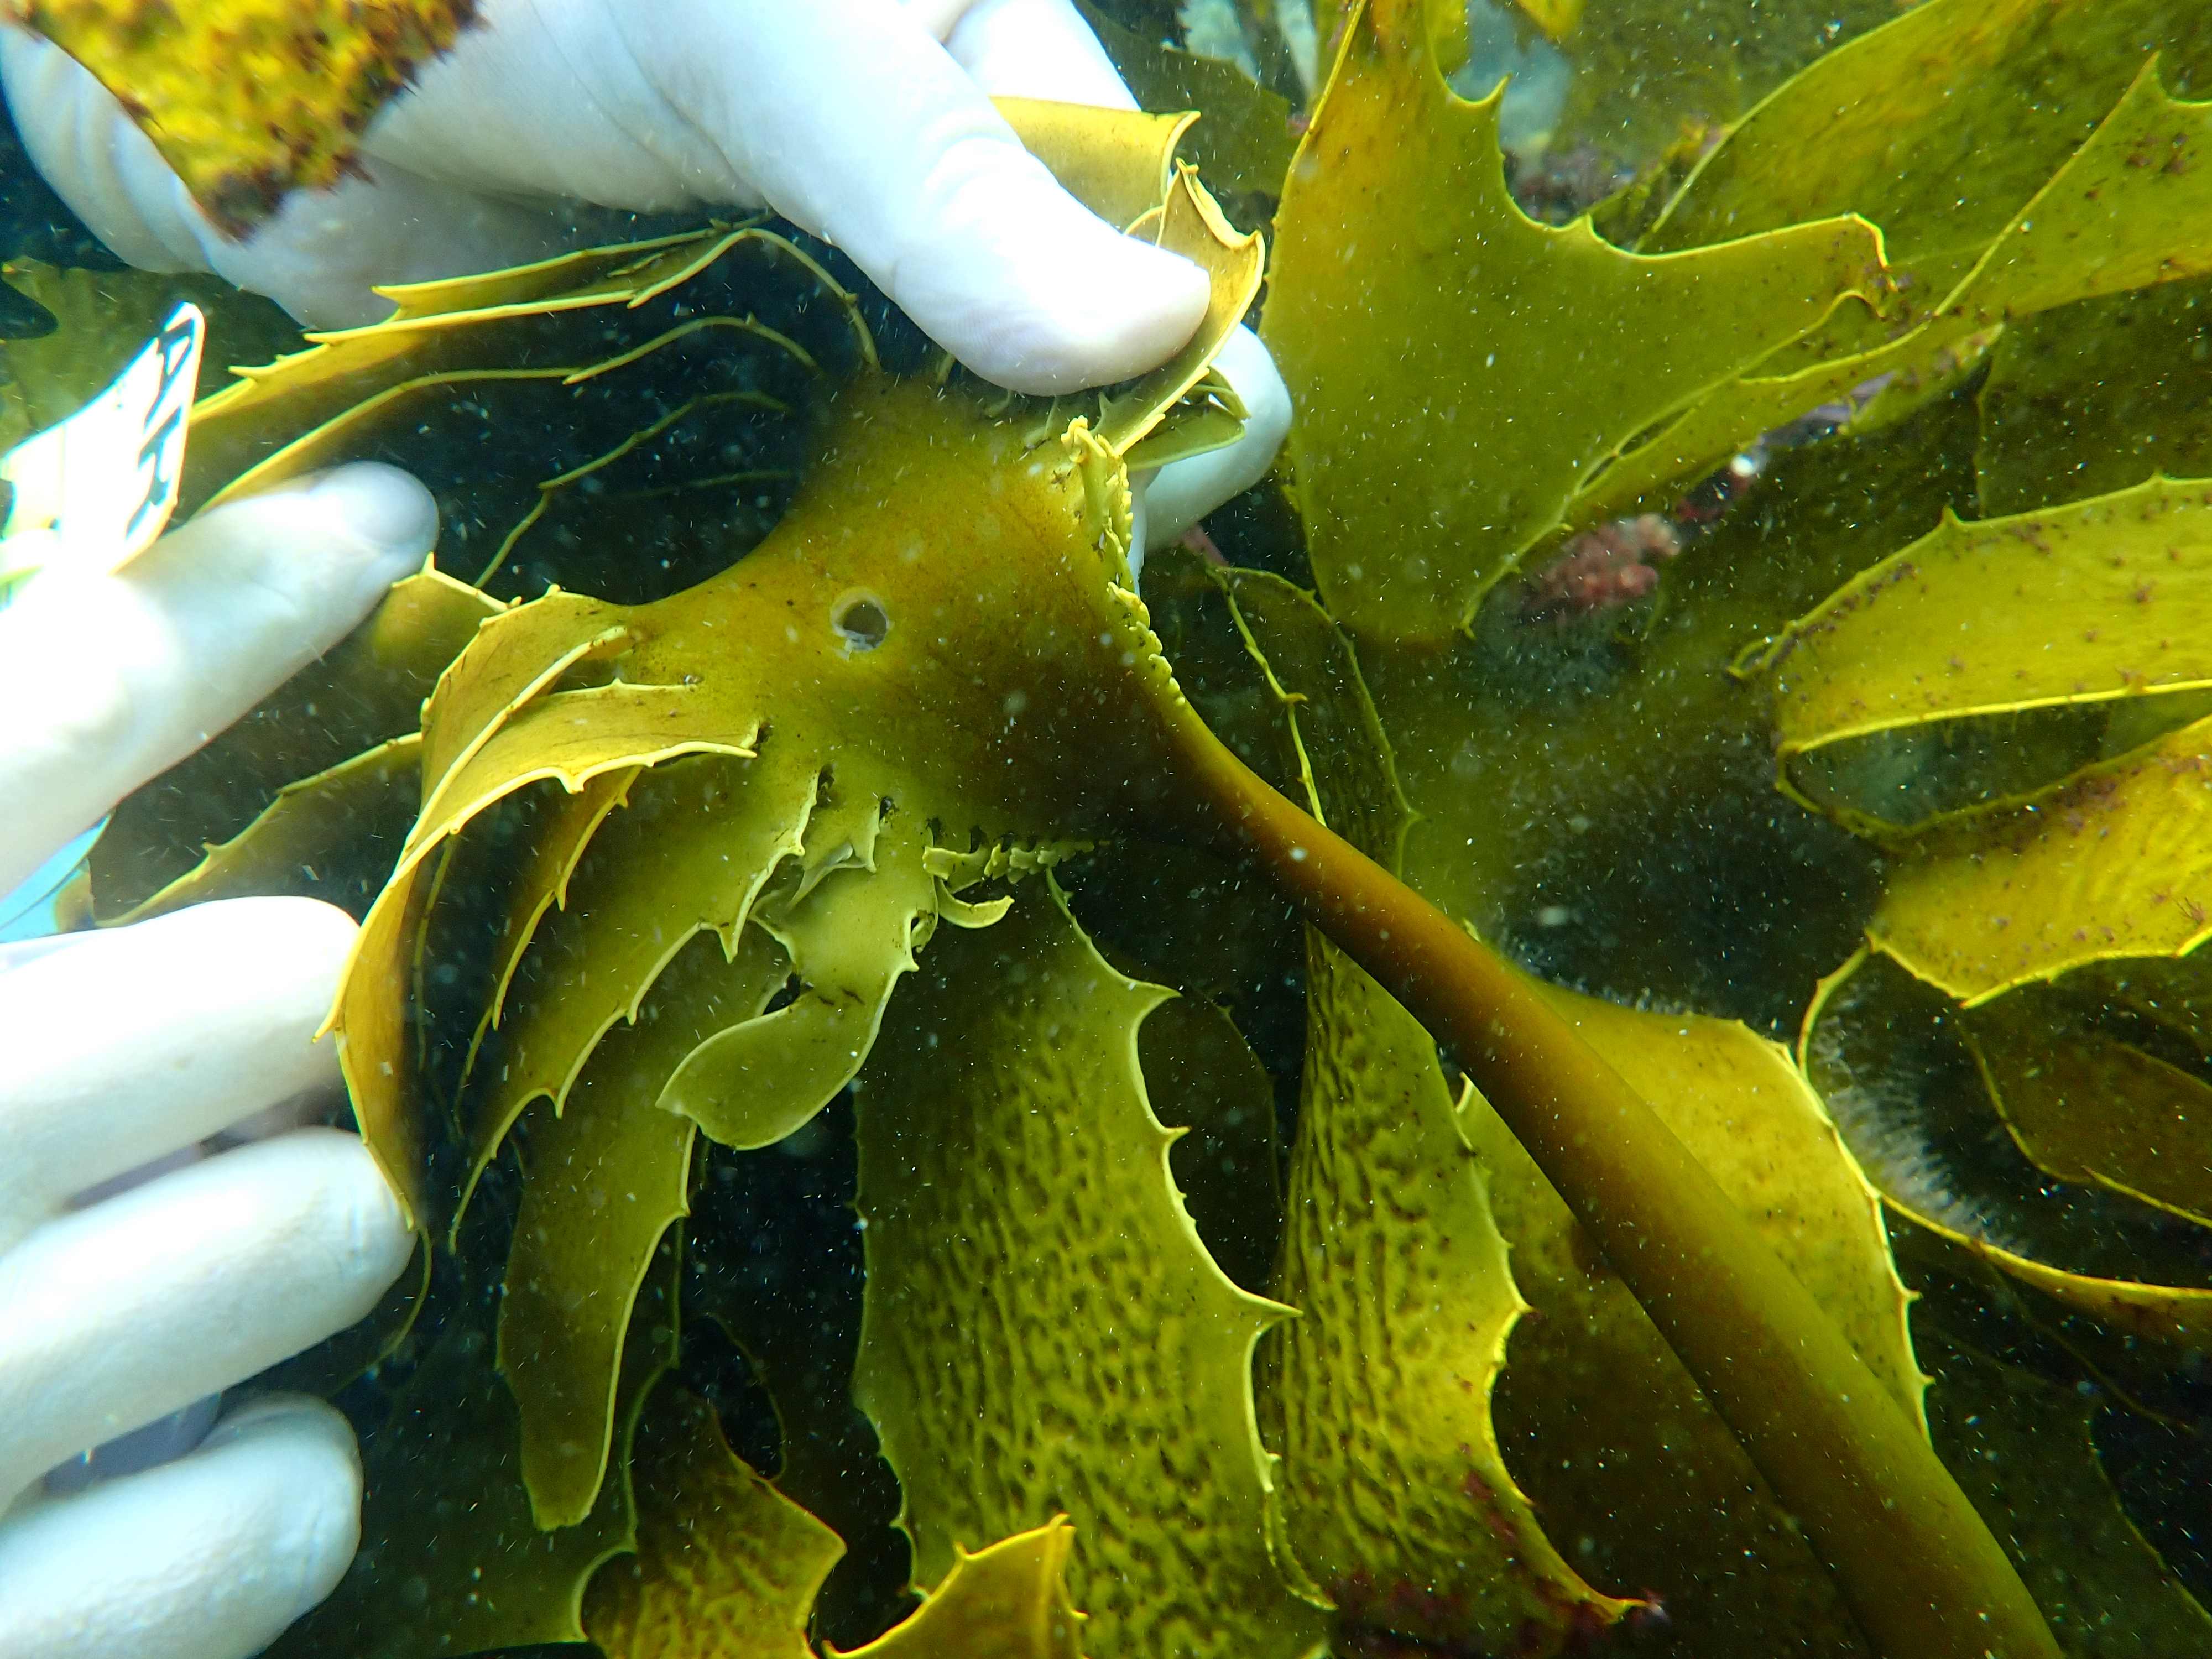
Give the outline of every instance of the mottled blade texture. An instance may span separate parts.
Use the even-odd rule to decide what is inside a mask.
[[[1483,1644],[1504,1631],[1539,1651],[1559,1648],[1632,1613],[1632,1603],[1595,1590],[1580,1572],[1628,1592],[1696,1583],[1695,1592],[1665,1591],[1669,1624],[1719,1642],[1855,1641],[1826,1577],[1625,1288],[1595,1261],[1565,1208],[1478,1095],[1452,1102],[1431,1043],[1398,1006],[1318,935],[1308,937],[1308,1041],[1279,1294],[1308,1316],[1282,1329],[1262,1396],[1263,1421],[1280,1434],[1295,1545],[1335,1596],[1349,1630],[1389,1639]],[[1916,1413],[1920,1384],[1875,1196],[1785,1053],[1731,1022],[1644,1014],[1559,992],[1559,1008],[1656,1108],[1843,1327],[1869,1365]],[[1299,759],[1324,817],[1392,858],[1407,824],[1391,760],[1349,647],[1310,602],[1273,580],[1240,574],[1230,584],[1242,623],[1287,703]],[[1648,1484],[1697,1490],[1708,1505],[1699,1536],[1652,1533],[1624,1514]],[[1717,1564],[1731,1557],[1760,1561],[1758,1592],[1737,1591]],[[1556,1553],[1561,1538],[1583,1540],[1579,1574]]]
[[[1272,1293],[1303,1314],[1272,1336],[1261,1397],[1262,1430],[1282,1456],[1290,1533],[1298,1559],[1335,1602],[1347,1631],[1479,1648],[1516,1643],[1536,1653],[1619,1620],[1628,1604],[1594,1592],[1560,1558],[1501,1461],[1489,1399],[1513,1324],[1526,1312],[1433,1041],[1374,981],[1316,931],[1306,934],[1307,1036],[1284,1237]],[[1240,623],[1286,701],[1291,734],[1318,815],[1381,860],[1395,864],[1407,817],[1379,726],[1346,643],[1316,605],[1286,583],[1246,574],[1231,586]]]
[[[1171,994],[1112,972],[1042,884],[1029,883],[998,927],[940,938],[903,994],[860,1087],[860,1207],[867,1226],[867,1306],[855,1389],[902,1483],[918,1580],[940,1577],[962,1546],[1068,1514],[1078,1531],[1070,1581],[1090,1655],[1304,1655],[1320,1647],[1322,1614],[1294,1593],[1272,1550],[1275,1495],[1252,1414],[1252,1345],[1285,1311],[1232,1285],[1201,1246],[1168,1173],[1169,1133],[1152,1110],[1138,1063],[1139,1022]]]
[[[121,97],[202,207],[228,234],[244,234],[294,188],[326,188],[337,183],[356,158],[356,137],[375,112],[475,18],[476,0],[200,0],[188,6],[147,5],[134,0],[9,0],[6,15],[50,37]]]

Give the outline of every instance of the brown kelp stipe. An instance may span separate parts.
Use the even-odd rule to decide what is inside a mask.
[[[1805,1290],[1648,1103],[1499,956],[1349,843],[1279,794],[1192,717],[1175,722],[1185,794],[1176,808],[1188,839],[1257,868],[1311,922],[1352,957],[1443,1042],[1590,1234],[1814,1543],[1874,1647],[1890,1659],[2028,1659],[2060,1651],[2016,1571],[1920,1431]]]

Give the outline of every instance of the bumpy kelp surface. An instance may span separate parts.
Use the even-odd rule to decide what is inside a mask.
[[[2212,490],[2212,32],[2199,8],[2144,0],[1889,5],[1528,4],[1439,33],[1433,6],[1322,7],[1309,63],[1301,7],[1127,4],[1098,15],[1154,118],[1008,105],[1037,152],[1104,215],[1200,261],[1214,287],[1200,337],[1154,375],[1059,403],[1011,398],[952,368],[826,247],[775,223],[720,224],[399,293],[391,322],[306,341],[210,292],[217,347],[258,361],[197,412],[185,509],[366,454],[416,471],[441,500],[440,553],[350,639],[119,811],[92,859],[90,915],[105,922],[245,892],[324,896],[364,922],[335,1024],[361,1125],[424,1232],[424,1267],[368,1326],[292,1373],[333,1391],[362,1429],[369,1497],[356,1568],[280,1652],[401,1658],[588,1643],[613,1659],[848,1652],[909,1656],[1875,1655],[1825,1556],[1500,1115],[1375,977],[1214,854],[1146,838],[1176,814],[1168,760],[1200,721],[1285,793],[1501,951],[1688,1148],[1954,1474],[2070,1654],[2193,1654],[2212,1643],[2200,1496],[2212,1478],[2212,982],[2205,969],[2212,673],[2203,642]],[[1233,437],[1243,410],[1211,360],[1237,321],[1261,327],[1297,410],[1277,472],[1130,580],[1133,493],[1147,468]],[[30,428],[106,378],[169,289],[35,267],[16,275],[61,325],[9,351],[3,415]]]

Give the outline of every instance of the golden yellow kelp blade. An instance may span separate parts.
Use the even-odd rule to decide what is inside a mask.
[[[1838,743],[1933,722],[2008,715],[2022,709],[2198,690],[2212,683],[2212,483],[2155,479],[2128,490],[2043,511],[1972,523],[1954,520],[1856,577],[1782,634],[1751,665],[1772,689],[1780,783],[1795,795],[1805,758]],[[2189,725],[2024,795],[1936,817],[1906,831],[1845,805],[1836,815],[1891,850],[1893,872],[1868,936],[1911,970],[1969,1003],[2095,958],[2183,952],[2211,933],[2212,861],[2204,853],[2203,729]]]
[[[1966,1035],[1975,1028],[1950,1000],[1882,956],[1862,951],[1827,979],[1807,1017],[1802,1050],[1806,1072],[1883,1200],[1900,1214],[1984,1261],[2124,1334],[2198,1349],[2212,1343],[2212,1273],[2172,1216],[2106,1188],[2060,1184],[2027,1159],[2002,1131],[1999,1105]],[[2109,1103],[2098,1097],[2070,1104],[2071,1113],[2102,1114]],[[2130,1115],[2151,1103],[2140,1098],[2119,1109]]]
[[[1069,1601],[1065,1577],[1075,1533],[1062,1517],[972,1553],[957,1546],[951,1570],[915,1613],[873,1642],[847,1652],[826,1648],[837,1659],[1079,1659],[1085,1618]]]
[[[1844,295],[1870,290],[1881,277],[1880,238],[1864,221],[1841,217],[1692,253],[1647,259],[1611,248],[1582,222],[1559,230],[1528,220],[1506,194],[1497,139],[1498,101],[1466,105],[1446,87],[1431,54],[1393,45],[1364,13],[1353,14],[1333,77],[1285,185],[1264,334],[1300,412],[1288,443],[1317,585],[1331,610],[1358,634],[1443,645],[1466,623],[1482,595],[1565,514],[1571,497],[1622,446],[1815,325]]]
[[[1408,1013],[1335,946],[1310,927],[1306,933],[1307,1036],[1284,1236],[1271,1294],[1302,1313],[1274,1336],[1259,1401],[1264,1434],[1283,1457],[1286,1528],[1299,1564],[1339,1605],[1339,1640],[1379,1630],[1446,1647],[1550,1652],[1577,1632],[1613,1624],[1633,1603],[1598,1594],[1564,1560],[1504,1466],[1491,1418],[1491,1395],[1513,1328],[1526,1310],[1434,1043]],[[1315,813],[1393,867],[1409,816],[1347,642],[1311,599],[1284,580],[1253,572],[1224,577],[1240,628],[1278,696]]]
[[[1030,459],[1018,427],[992,419],[965,394],[916,383],[864,379],[839,392],[801,497],[770,539],[716,580],[652,605],[616,608],[559,596],[495,620],[447,672],[425,724],[425,813],[363,933],[337,1021],[366,1133],[412,1205],[426,1197],[405,1103],[408,1064],[393,994],[420,913],[428,855],[487,807],[541,777],[578,790],[600,775],[690,752],[768,761],[747,781],[787,793],[799,811],[826,786],[845,809],[843,832],[805,845],[823,878],[778,901],[763,920],[803,948],[848,954],[851,903],[911,890],[909,906],[866,952],[889,973],[824,958],[823,989],[766,1017],[785,1033],[849,1006],[878,1011],[941,878],[978,848],[1053,844],[1086,817],[1066,757],[1085,751],[1133,776],[1147,769],[1146,684],[1166,676],[1132,598],[1113,583],[1127,537],[1126,492],[1117,465],[1083,429]],[[846,1040],[832,1073],[809,1067],[807,1044],[780,1046],[796,1090],[825,1092],[779,1109],[775,1090],[752,1091],[749,1110],[812,1112],[858,1064],[866,1044]],[[957,624],[1004,659],[993,668],[938,644]],[[609,681],[557,690],[560,673],[595,656]],[[929,477],[929,490],[884,494],[879,479]],[[873,879],[832,873],[848,855]],[[806,930],[805,911],[845,923]],[[714,919],[733,934],[743,915]]]
[[[1617,1275],[1591,1258],[1587,1235],[1480,1096],[1468,1097],[1462,1122],[1487,1174],[1487,1190],[1521,1290],[1535,1315],[1516,1328],[1492,1407],[1512,1463],[1553,1536],[1580,1540],[1577,1567],[1600,1585],[1659,1596],[1669,1630],[1698,1651],[1854,1650],[1863,1638],[1832,1577]],[[1917,1421],[1921,1419],[1921,1380],[1906,1324],[1907,1297],[1897,1279],[1875,1194],[1785,1051],[1734,1021],[1634,1010],[1553,988],[1547,997],[1643,1093],[1838,1327],[1871,1371]],[[1696,1527],[1652,1528],[1641,1519],[1659,1504],[1700,1516]]]
[[[1893,873],[1866,933],[1876,948],[1969,1005],[2091,961],[2186,953],[2212,936],[2212,807],[2205,784],[2212,721],[2200,721],[2035,793],[1938,818],[1892,844]]]
[[[2204,274],[2212,264],[2212,104],[2176,101],[2164,92],[2155,59],[2147,63],[2094,132],[1995,233],[1973,248],[1958,280],[1899,335],[1885,325],[1841,354],[1822,349],[1809,366],[1797,367],[1783,353],[1754,374],[1721,386],[1606,471],[1580,493],[1568,516],[1577,525],[1601,521],[1710,469],[1767,430],[1892,377],[1935,373],[1947,353],[1974,357],[2006,321],[2074,302]]]
[[[495,1100],[465,1107],[478,1171],[526,1101],[541,1090],[558,1100],[599,1036],[698,927],[715,929],[731,950],[750,915],[782,942],[805,990],[769,1014],[737,1023],[678,1070],[666,1100],[734,1145],[771,1141],[806,1119],[858,1066],[885,999],[939,915],[968,920],[951,889],[1001,868],[992,848],[1010,834],[1026,850],[1072,814],[1064,784],[1048,804],[994,782],[964,806],[989,766],[964,764],[975,732],[999,728],[986,747],[1006,747],[1040,717],[986,696],[992,707],[954,714],[979,694],[933,655],[929,634],[1011,580],[1009,551],[1042,533],[1067,538],[1054,561],[1079,612],[1009,635],[1009,687],[1024,684],[1081,641],[1102,657],[1100,677],[1066,694],[1036,688],[1054,723],[1097,704],[1105,686],[1164,675],[1126,592],[1116,593],[1130,528],[1121,453],[1218,423],[1235,400],[1209,379],[1211,359],[1248,307],[1261,272],[1258,239],[1235,235],[1186,170],[1168,182],[1161,240],[1212,269],[1214,301],[1196,337],[1172,362],[1106,398],[1097,437],[1060,404],[1039,405],[885,379],[866,365],[838,387],[794,346],[778,354],[813,375],[817,458],[774,557],[757,550],[729,580],[657,606],[625,607],[557,592],[484,628],[446,671],[423,717],[423,811],[360,945],[354,1004],[337,1021],[368,1133],[412,1203],[422,1200],[421,1153],[403,1126],[406,1048],[392,999],[430,900],[426,859],[487,808],[538,780],[596,793],[550,820],[495,963],[494,1024],[514,989],[552,984],[526,955],[544,917],[608,818],[634,787],[623,775],[684,754],[750,763],[773,726],[773,752],[732,773],[760,844],[738,835],[702,852],[702,866],[736,883],[690,900],[695,912],[627,936],[653,940],[622,979],[583,973],[592,1009],[520,1010],[524,1064]],[[707,280],[734,251],[803,259],[788,244],[744,232],[558,269],[585,279],[580,304],[541,270],[441,288],[434,315],[422,295],[404,321],[343,337],[209,412],[261,447],[280,407],[318,419],[313,455],[332,459],[394,425],[394,393],[443,383],[452,372],[497,376],[500,356],[581,310],[625,315],[654,289]],[[925,708],[939,696],[958,757],[921,764],[934,781],[915,794],[917,757],[841,759],[858,735],[890,732],[891,707],[872,711],[871,697],[904,696]],[[643,892],[682,895],[685,885],[623,888],[614,857],[592,908],[547,933],[555,956],[621,935]],[[1152,125],[1119,167],[1158,185],[1172,134]],[[884,499],[864,474],[930,476],[938,507],[908,493]],[[779,860],[803,848],[806,867],[790,892],[763,890]],[[672,347],[657,334],[606,359],[628,369]],[[258,465],[257,480],[301,464],[309,450],[295,442]],[[838,548],[859,533],[875,538],[873,552],[830,560],[808,547]],[[722,1086],[759,1064],[782,1079],[781,1088]],[[980,519],[957,500],[962,489],[1001,499]],[[557,381],[592,391],[600,374],[569,369]],[[726,688],[707,657],[740,665]],[[988,570],[953,578],[955,554]],[[839,524],[848,500],[867,501],[860,519]],[[798,842],[817,804],[833,809]]]
[[[8,0],[8,15],[51,39],[88,68],[131,110],[209,217],[232,236],[246,234],[294,187],[325,188],[337,182],[356,156],[358,134],[385,101],[450,45],[476,14],[475,0],[198,0],[192,4],[147,6],[131,0]]]
[[[2155,479],[2112,495],[2010,517],[1966,521],[1948,516],[1938,529],[1847,582],[1818,608],[1792,623],[1748,665],[1772,684],[1777,748],[1786,787],[1791,760],[1822,745],[1899,726],[2212,685],[2212,481]]]
[[[1294,1594],[1274,1556],[1272,1480],[1252,1415],[1252,1346],[1285,1310],[1234,1286],[1206,1254],[1180,1202],[1169,1170],[1170,1133],[1153,1112],[1137,1059],[1139,1022],[1171,994],[1109,969],[1044,883],[1031,882],[1000,925],[939,939],[896,1005],[857,1093],[860,1212],[866,1221],[866,1304],[854,1389],[900,1480],[917,1580],[931,1581],[951,1568],[962,1541],[1040,1524],[1064,1509],[1077,1528],[1069,1591],[1088,1615],[1082,1642],[1091,1655],[1303,1656],[1322,1646],[1322,1612]]]
[[[1168,114],[1100,111],[1092,106],[1029,99],[1000,98],[994,105],[1030,150],[1071,193],[1110,224],[1124,230],[1161,205],[1171,184],[1175,155],[1186,132],[1199,118],[1194,112]]]
[[[759,1476],[730,1449],[713,1407],[672,1381],[656,1390],[636,1433],[633,1477],[637,1488],[637,1553],[609,1563],[593,1577],[585,1598],[582,1627],[609,1659],[814,1659],[806,1629],[819,1587],[845,1552],[837,1534]]]

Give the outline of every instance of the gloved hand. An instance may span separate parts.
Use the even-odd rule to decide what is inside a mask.
[[[365,1316],[406,1263],[413,1243],[396,1200],[358,1139],[325,1127],[269,1128],[306,1120],[340,1087],[330,1043],[313,1043],[356,930],[343,913],[313,901],[273,897],[207,904],[127,928],[0,947],[0,1652],[11,1659],[242,1659],[330,1592],[352,1557],[359,1530],[360,1472],[350,1429],[314,1400],[270,1396],[215,1422],[214,1395]],[[360,465],[202,515],[111,576],[40,575],[0,618],[0,891],[343,636],[396,580],[419,567],[435,535],[435,508],[423,489],[392,469]],[[135,1430],[138,1434],[84,1466],[83,1452]]]
[[[1205,308],[1206,283],[1195,265],[1121,234],[1075,202],[1024,149],[988,100],[1000,94],[1133,107],[1129,94],[1069,0],[482,0],[479,22],[382,112],[364,136],[365,177],[327,191],[297,192],[270,222],[241,243],[217,232],[113,100],[69,58],[36,37],[9,30],[0,55],[9,101],[33,160],[90,228],[129,263],[153,270],[209,269],[320,325],[357,325],[384,313],[368,285],[495,268],[544,255],[571,234],[550,203],[562,197],[628,210],[765,205],[838,245],[932,337],[985,378],[1022,392],[1057,392],[1109,382],[1155,366],[1187,339]]]

